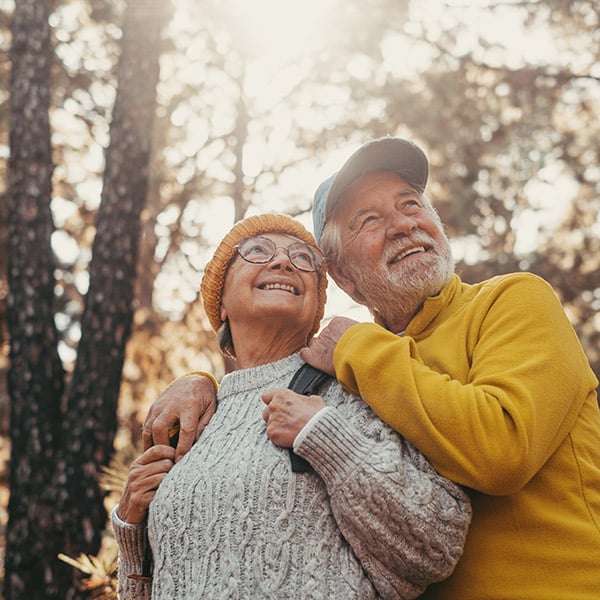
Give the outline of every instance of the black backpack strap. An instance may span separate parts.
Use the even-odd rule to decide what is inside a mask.
[[[322,386],[326,382],[331,379],[330,375],[306,363],[294,374],[294,375],[287,388],[304,395],[311,395],[316,393]]]
[[[300,394],[308,396],[317,393],[320,388],[332,377],[328,374],[315,368],[308,364],[304,364],[294,375],[288,386],[288,388]],[[293,472],[314,472],[313,468],[308,461],[294,453],[291,447],[289,451],[292,469]]]

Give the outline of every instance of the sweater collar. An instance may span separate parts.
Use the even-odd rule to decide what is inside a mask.
[[[250,368],[237,370],[227,374],[222,378],[219,389],[219,397],[222,398],[231,393],[238,393],[256,389],[258,384],[266,389],[271,385],[279,387],[287,386],[294,374],[304,363],[298,354],[293,354],[283,359]]]
[[[461,280],[457,274],[454,274],[450,280],[437,295],[428,297],[425,301],[420,311],[417,312],[406,328],[405,334],[415,337],[424,332],[434,322],[437,317],[454,299],[461,285]]]

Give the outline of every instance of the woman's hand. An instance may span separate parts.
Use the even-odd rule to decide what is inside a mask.
[[[275,388],[262,393],[262,398],[266,405],[263,413],[263,417],[267,425],[266,433],[273,443],[282,447],[292,447],[296,437],[301,430],[315,414],[325,406],[325,402],[322,397],[316,395],[308,396],[302,395],[285,388]]]
[[[175,458],[175,449],[167,445],[156,445],[147,450],[132,463],[127,481],[117,509],[117,515],[123,521],[130,524],[140,524],[146,517],[148,508],[161,482],[173,466]]]

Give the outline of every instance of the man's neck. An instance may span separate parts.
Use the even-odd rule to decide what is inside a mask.
[[[396,334],[404,332],[412,319],[421,309],[424,303],[423,300],[416,308],[409,312],[398,311],[394,311],[394,313],[388,316],[385,315],[381,312],[375,310],[375,320],[389,331]]]

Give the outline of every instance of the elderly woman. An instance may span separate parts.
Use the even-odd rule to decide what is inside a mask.
[[[201,287],[205,310],[225,352],[235,356],[237,370],[224,377],[218,391],[218,410],[190,452],[174,466],[174,449],[162,444],[149,449],[133,463],[121,501],[113,512],[113,527],[119,548],[119,595],[123,599],[187,600],[205,598],[294,598],[353,599],[417,597],[429,583],[448,577],[462,551],[471,512],[466,495],[455,485],[437,474],[421,454],[377,418],[359,397],[348,394],[333,380],[321,390],[322,395],[306,397],[285,389],[303,362],[297,353],[318,330],[325,303],[326,275],[321,254],[312,235],[298,222],[284,215],[267,214],[251,217],[235,225],[224,238],[206,268]],[[314,471],[294,473],[287,449],[275,444],[292,445],[278,439],[277,419],[292,407],[299,432],[293,441],[295,451],[312,465]],[[154,559],[153,579],[140,578],[146,538],[150,543]],[[311,425],[303,426],[320,410],[319,418]]]

